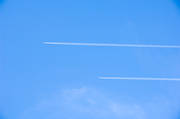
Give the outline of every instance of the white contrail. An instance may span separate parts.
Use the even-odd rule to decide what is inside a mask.
[[[158,81],[162,80],[163,82],[163,80],[176,81],[180,81],[180,78],[160,78],[146,77],[98,77],[99,79],[108,80],[160,80]]]
[[[66,42],[43,42],[43,44],[54,45],[65,45],[80,46],[100,46],[104,47],[102,46],[107,47],[136,47],[151,48],[180,48],[180,45],[155,45],[141,44],[117,44],[103,43],[80,43]]]

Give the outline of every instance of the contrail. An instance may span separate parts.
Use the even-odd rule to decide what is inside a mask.
[[[159,78],[145,77],[98,77],[99,79],[108,80],[157,80],[162,81],[166,80],[171,81],[180,81],[180,78]]]
[[[43,44],[52,45],[63,45],[78,46],[89,46],[104,47],[135,47],[150,48],[176,48],[180,49],[180,45],[153,45],[149,44],[151,45],[145,44],[118,44],[102,43],[81,43],[65,42],[43,42]]]

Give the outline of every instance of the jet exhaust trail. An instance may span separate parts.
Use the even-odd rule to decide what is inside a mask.
[[[171,81],[180,81],[180,78],[160,78],[146,77],[98,77],[99,79],[106,80],[153,80],[166,81],[164,80]]]
[[[50,45],[62,45],[77,46],[88,46],[103,47],[137,47],[141,48],[139,47],[144,48],[175,48],[180,49],[180,45],[153,45],[149,44],[151,45],[145,44],[118,44],[102,43],[81,43],[65,42],[43,42],[43,44]]]

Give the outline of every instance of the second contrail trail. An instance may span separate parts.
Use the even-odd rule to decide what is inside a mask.
[[[158,81],[156,80],[162,81],[166,81],[164,80],[171,81],[180,81],[180,78],[160,78],[146,77],[98,77],[99,79],[108,80],[155,80]]]
[[[173,48],[180,49],[180,45],[153,45],[149,44],[151,45],[147,44],[118,44],[102,43],[82,43],[66,42],[43,42],[43,44],[50,45],[62,45],[77,46],[89,46],[104,47],[137,47],[141,48],[139,47],[146,48]]]

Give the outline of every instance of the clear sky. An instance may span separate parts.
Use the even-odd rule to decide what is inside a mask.
[[[43,42],[74,42],[97,43],[116,43],[174,45],[180,45],[180,1],[176,0],[50,0],[0,0],[0,119],[180,119],[180,81],[149,81],[117,80],[101,80],[97,78],[100,76],[141,77],[172,78],[180,78],[180,49],[141,48],[113,47],[64,46],[57,45],[53,46],[43,44]]]

